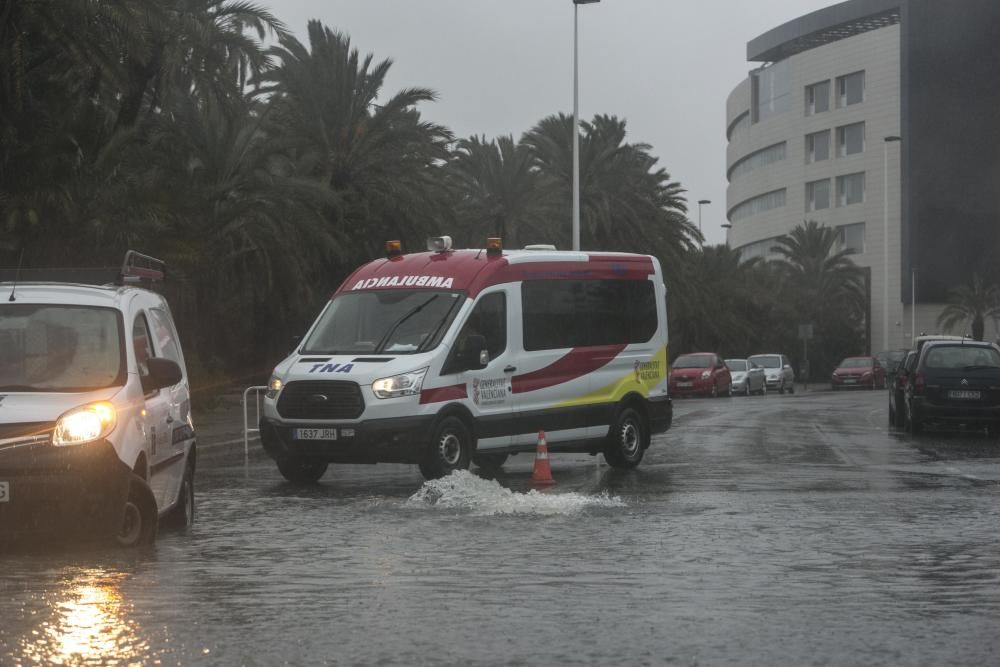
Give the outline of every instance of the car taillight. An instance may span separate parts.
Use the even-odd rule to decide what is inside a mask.
[[[915,377],[914,386],[914,393],[921,396],[924,392],[926,386],[926,382],[925,377],[923,373],[917,373]]]

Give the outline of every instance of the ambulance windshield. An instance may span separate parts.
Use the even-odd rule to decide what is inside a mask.
[[[94,307],[26,304],[0,304],[0,391],[56,392],[83,391],[125,384],[124,361],[120,318],[116,310]]]
[[[336,296],[321,315],[319,321],[303,347],[302,354],[411,354],[428,351],[437,347],[465,297],[462,293],[419,289],[352,292]]]

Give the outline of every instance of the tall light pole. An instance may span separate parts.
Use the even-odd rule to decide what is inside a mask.
[[[578,98],[579,88],[578,65],[578,6],[582,4],[591,4],[600,2],[600,0],[573,0],[574,8],[574,73],[573,96],[573,158],[572,173],[573,185],[572,221],[573,251],[580,251],[580,181],[579,146],[579,107]]]
[[[901,142],[901,137],[894,135],[884,136],[884,182],[883,197],[884,201],[883,238],[883,323],[882,350],[889,350],[889,289],[888,285],[889,273],[889,224],[888,220],[889,202],[888,151],[889,143]]]
[[[703,199],[698,201],[698,217],[699,233],[702,234],[702,206],[705,205],[711,204],[711,200]],[[700,244],[703,246],[703,237]]]

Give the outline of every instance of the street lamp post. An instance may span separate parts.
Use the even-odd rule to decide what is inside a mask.
[[[889,199],[888,156],[888,148],[890,143],[901,141],[901,137],[894,135],[884,137],[884,182],[883,197],[884,201],[883,238],[883,338],[882,350],[889,350],[889,289],[888,285],[889,271],[889,242],[888,221]]]
[[[698,201],[698,217],[699,233],[702,234],[702,206],[705,205],[711,204],[711,200],[703,199]],[[703,237],[700,244],[703,246]]]
[[[578,6],[582,4],[594,4],[601,0],[573,0],[574,8],[574,73],[573,96],[573,163],[572,167],[573,173],[572,231],[574,252],[580,250],[580,181],[579,146],[579,113],[578,94],[579,90],[578,63]]]

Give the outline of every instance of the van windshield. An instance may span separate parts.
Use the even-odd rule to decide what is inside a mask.
[[[27,304],[2,304],[0,308],[0,391],[76,392],[123,385],[125,377],[122,326],[119,313],[112,309],[95,307]]]
[[[457,312],[465,296],[458,292],[425,290],[417,289],[355,292],[337,295],[328,305],[302,349],[302,354],[411,354],[432,350],[437,346]]]

